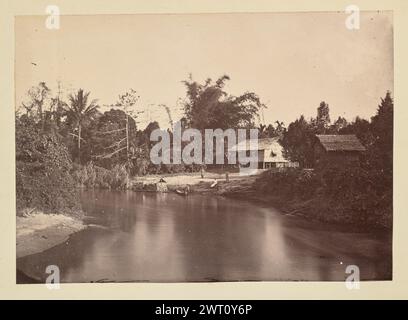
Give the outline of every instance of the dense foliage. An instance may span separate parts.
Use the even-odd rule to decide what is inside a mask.
[[[258,96],[252,92],[246,92],[238,97],[230,95],[224,91],[224,87],[229,78],[226,74],[218,79],[214,83],[211,79],[207,79],[204,84],[198,83],[191,78],[183,82],[187,89],[187,100],[184,106],[185,113],[185,117],[187,121],[187,126],[199,129],[211,129],[246,128],[254,126],[254,119],[261,108],[265,107],[261,102]]]
[[[87,188],[114,189],[126,189],[128,184],[129,175],[125,166],[123,165],[116,165],[110,170],[97,166],[93,162],[89,162],[83,166],[79,166],[74,170],[73,175],[76,182],[80,185]]]
[[[16,188],[17,206],[18,210],[25,208],[36,208],[47,212],[64,211],[71,212],[78,208],[78,198],[79,194],[74,181],[70,173],[72,166],[71,158],[66,147],[58,136],[51,132],[42,132],[40,125],[36,123],[31,119],[27,117],[16,118]]]
[[[383,175],[378,172],[371,172],[366,169],[358,167],[352,167],[333,170],[318,171],[294,169],[278,172],[264,172],[257,182],[256,187],[260,193],[272,197],[274,201],[286,208],[303,214],[308,217],[324,221],[350,224],[367,227],[373,226],[390,228],[392,224],[392,189],[382,187]]]
[[[137,175],[188,172],[197,171],[202,167],[194,164],[155,165],[150,162],[150,151],[153,145],[150,139],[151,132],[159,127],[158,122],[150,122],[144,130],[137,129],[137,114],[131,112],[139,97],[134,89],[121,94],[109,111],[101,112],[96,100],[91,98],[90,93],[80,89],[65,102],[59,95],[54,96],[44,82],[28,91],[27,99],[16,114],[16,160],[17,208],[37,207],[46,211],[74,210],[78,202],[78,187],[122,189],[126,188],[132,176]],[[272,197],[295,203],[310,203],[305,207],[315,208],[308,213],[324,220],[336,221],[361,222],[390,226],[392,213],[393,102],[389,91],[381,102],[375,115],[369,120],[357,118],[350,123],[340,116],[332,124],[329,106],[326,102],[321,102],[317,109],[316,117],[308,120],[303,115],[286,127],[283,122],[276,121],[272,124],[259,124],[260,137],[277,137],[283,145],[285,154],[290,160],[299,162],[301,169],[266,173],[260,177],[258,185],[259,191]],[[246,92],[239,96],[229,95],[224,88],[229,76],[222,76],[214,82],[208,78],[203,85],[190,78],[182,83],[186,86],[186,98],[184,104],[184,116],[181,120],[181,130],[188,128],[204,129],[253,128],[261,110],[265,107],[255,93]],[[355,134],[367,149],[360,167],[338,169],[306,170],[313,167],[313,145],[316,134]],[[169,107],[163,106],[168,115],[170,127],[174,124]],[[169,136],[174,134],[168,129]]]
[[[35,208],[47,211],[74,211],[79,203],[78,187],[122,189],[127,187],[131,175],[189,172],[200,170],[200,166],[179,164],[155,165],[150,162],[150,150],[153,146],[150,140],[151,131],[159,128],[158,122],[150,122],[144,130],[138,130],[136,123],[137,115],[133,108],[139,98],[135,90],[131,89],[120,95],[109,111],[102,113],[96,99],[91,99],[91,93],[81,89],[68,95],[66,102],[60,94],[54,95],[45,83],[42,82],[28,90],[26,99],[16,113],[16,156],[17,204],[18,208]],[[209,78],[203,86],[189,79],[185,82],[188,102],[185,106],[185,116],[182,121],[184,127],[205,128],[253,127],[255,116],[262,105],[258,97],[253,93],[246,93],[237,97],[228,94],[222,89],[229,76],[223,76],[213,83]],[[160,105],[167,112],[171,127],[173,122],[170,110],[166,105]]]
[[[389,91],[378,107],[376,115],[369,121],[358,118],[351,124],[347,124],[340,118],[334,125],[330,125],[328,109],[324,103],[319,106],[319,113],[324,106],[324,122],[317,120],[308,122],[302,117],[290,124],[282,139],[288,156],[293,160],[298,161],[305,167],[311,166],[313,159],[313,139],[315,133],[356,134],[368,150],[363,156],[361,165],[341,168],[327,168],[319,170],[306,170],[302,169],[279,172],[268,171],[258,179],[257,187],[260,192],[290,206],[297,207],[308,216],[328,221],[353,223],[361,225],[391,227],[392,221],[393,125],[393,102]],[[320,127],[313,125],[320,122]]]

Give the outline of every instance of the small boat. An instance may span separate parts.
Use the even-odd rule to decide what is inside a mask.
[[[177,189],[176,188],[175,193],[183,196],[187,196],[188,194],[187,190],[183,190]]]

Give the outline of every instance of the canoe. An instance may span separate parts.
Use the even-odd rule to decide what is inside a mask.
[[[184,196],[188,195],[188,192],[184,191],[185,190],[176,189],[175,192],[180,195]]]

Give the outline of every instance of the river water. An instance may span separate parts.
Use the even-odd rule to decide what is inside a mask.
[[[17,259],[17,268],[27,276],[43,281],[49,275],[45,273],[46,265],[58,265],[62,282],[175,282],[198,281],[244,281],[331,280],[342,281],[347,278],[346,267],[353,264],[359,267],[361,279],[391,280],[391,240],[389,235],[381,233],[373,234],[352,232],[346,229],[318,223],[295,217],[286,216],[275,209],[251,202],[208,195],[197,195],[181,196],[176,194],[103,191],[87,191],[82,194],[83,208],[86,214],[85,222],[90,227],[71,236],[68,241],[41,253]]]

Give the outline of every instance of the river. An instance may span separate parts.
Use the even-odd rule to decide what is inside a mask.
[[[43,281],[49,275],[44,272],[47,265],[58,265],[62,282],[177,282],[200,281],[252,281],[329,280],[344,281],[348,275],[345,271],[348,265],[359,266],[361,280],[390,280],[392,272],[391,243],[390,235],[382,232],[374,234],[352,232],[347,229],[305,220],[297,217],[285,216],[277,210],[251,202],[208,195],[193,194],[186,197],[170,193],[148,193],[105,191],[84,191],[82,195],[83,210],[86,214],[85,221],[90,227],[71,236],[68,241],[43,252],[17,259],[17,269],[30,277]]]

